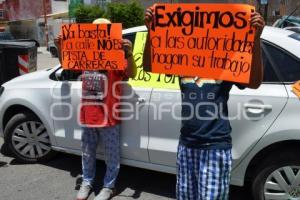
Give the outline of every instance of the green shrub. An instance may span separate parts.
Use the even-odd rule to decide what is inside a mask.
[[[83,0],[69,0],[69,17],[72,17],[70,18],[74,17],[74,13],[76,8],[81,4],[83,4]]]
[[[117,23],[121,23],[123,24],[123,28],[128,28],[136,26],[143,25],[144,23],[144,19],[143,21],[144,15],[144,10],[138,0],[132,0],[128,3],[109,3],[107,6],[107,11],[105,15],[105,16],[113,22]]]
[[[107,6],[106,11],[100,7],[96,5],[87,5],[79,4],[74,10],[74,17],[76,18],[76,22],[79,23],[90,23],[94,20],[98,18],[104,17],[111,20],[112,22],[117,23],[121,23],[123,24],[123,28],[128,28],[136,26],[143,25],[144,23],[144,10],[139,1],[137,0],[132,0],[128,3],[111,3],[107,4]]]
[[[74,10],[74,14],[77,23],[92,23],[95,19],[100,18],[104,16],[105,12],[103,9],[96,5],[85,5],[81,4]]]

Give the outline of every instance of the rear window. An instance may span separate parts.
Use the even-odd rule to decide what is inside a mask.
[[[134,46],[135,39],[136,35],[136,33],[130,33],[128,34],[124,34],[123,37],[125,39],[127,39],[131,41],[132,42],[132,46]]]
[[[279,75],[283,82],[294,82],[300,80],[300,60],[286,51],[276,46],[270,45],[272,44],[265,43],[264,45],[266,52],[264,52],[266,59],[268,60],[266,65],[268,66],[268,64],[273,66],[275,70]]]
[[[298,33],[293,33],[295,34],[291,34],[289,37],[294,39],[300,41],[300,34]],[[297,30],[300,31],[300,28]]]
[[[273,68],[272,64],[271,63],[270,59],[268,59],[268,57],[264,50],[262,52],[262,56],[264,69],[264,73],[263,82],[266,83],[276,83],[281,82]]]

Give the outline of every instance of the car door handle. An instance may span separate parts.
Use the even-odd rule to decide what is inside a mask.
[[[140,104],[145,103],[146,99],[144,98],[138,98],[136,104]]]
[[[265,104],[261,105],[257,104],[246,103],[245,105],[244,103],[244,107],[247,109],[253,109],[268,110],[272,110],[272,105],[263,105]]]

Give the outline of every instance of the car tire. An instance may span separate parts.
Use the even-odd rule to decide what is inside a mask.
[[[300,158],[297,154],[297,150],[292,150],[287,152],[281,153],[274,153],[274,155],[267,158],[257,167],[256,171],[253,175],[252,182],[251,186],[252,190],[253,199],[258,200],[264,200],[279,199],[272,197],[280,195],[284,198],[279,198],[288,200],[291,199],[300,199],[300,189],[299,185],[294,187],[292,183],[294,178],[300,181],[300,176],[297,179],[296,176],[299,172],[299,176],[300,174]],[[286,183],[287,188],[283,187]]]
[[[42,123],[34,114],[30,113],[21,113],[13,116],[9,121],[6,126],[4,131],[5,141],[14,156],[18,161],[26,163],[34,163],[38,162],[47,161],[52,158],[55,154],[51,147],[51,144],[49,136],[45,127]]]
[[[57,49],[52,47],[51,49],[50,47],[50,50],[51,56],[56,58],[57,56],[58,58],[58,54]]]

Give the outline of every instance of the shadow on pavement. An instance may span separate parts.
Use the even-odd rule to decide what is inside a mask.
[[[127,166],[121,165],[120,171],[116,187],[118,196],[123,197],[129,197],[135,199],[139,199],[142,192],[144,192],[161,196],[168,198],[175,198],[175,187],[176,179],[175,175],[166,174]],[[71,177],[75,178],[74,185],[74,190],[79,190],[80,185],[82,181],[81,174],[81,157],[62,153],[59,153],[54,159],[48,162],[41,164],[46,166],[69,172]],[[97,164],[96,180],[94,186],[94,192],[96,196],[99,193],[102,187],[102,182],[105,172],[105,166],[104,162],[99,160]],[[129,188],[134,191],[128,196],[120,193]],[[10,165],[23,165],[25,164],[20,162],[14,159],[10,163]]]
[[[233,186],[231,186],[230,191],[229,200],[253,200],[253,199],[251,195],[251,193],[250,193],[248,188]]]
[[[134,199],[138,199],[141,197],[141,193],[143,192],[165,197],[168,198],[175,198],[175,189],[176,179],[175,175],[166,174],[148,170],[122,165],[120,171],[118,178],[117,185],[116,183],[117,195],[120,197],[129,197]],[[94,185],[94,192],[96,196],[99,193],[103,185],[103,179],[105,172],[105,165],[103,161],[97,161],[97,168],[96,177]],[[76,181],[76,189],[78,190],[82,180],[79,176]],[[81,173],[81,161],[78,156],[79,160],[76,165],[80,168],[79,170]],[[126,193],[128,192],[122,193],[129,188],[133,191],[129,194]]]
[[[12,157],[12,154],[7,144],[5,143],[3,143],[2,147],[1,145],[0,153],[3,155],[8,157]]]
[[[142,193],[147,193],[160,196],[167,198],[176,199],[175,193],[176,194],[175,188],[176,184],[176,176],[174,175],[163,173],[132,167],[122,165],[120,171],[116,187],[117,189],[117,193],[119,197],[129,197],[135,199],[139,199]],[[69,172],[71,177],[75,178],[74,185],[74,189],[78,190],[82,181],[81,174],[81,157],[62,153],[59,153],[54,159],[48,162],[41,164],[46,166]],[[102,182],[105,171],[105,165],[103,161],[97,161],[97,167],[96,180],[94,186],[94,192],[96,196],[102,187]],[[241,196],[243,200],[252,200],[251,196],[248,191],[244,188],[236,187],[231,187],[230,196],[230,200],[241,200]],[[22,164],[15,159],[13,159],[9,165],[17,165]],[[129,192],[123,192],[128,189],[132,190],[131,194],[126,194]],[[4,162],[2,165],[6,165]],[[0,166],[1,167],[1,161]]]
[[[77,156],[62,153],[58,153],[52,160],[45,162],[43,162],[39,163],[39,164],[65,171],[69,171],[71,177],[76,177],[81,174],[81,158]],[[10,163],[10,165],[26,165],[26,163],[21,162],[16,159],[13,159]]]
[[[0,167],[6,166],[8,164],[5,162],[0,161]]]
[[[161,196],[168,198],[176,198],[175,193],[176,193],[175,189],[176,183],[176,176],[174,175],[163,173],[156,172],[154,171],[141,169],[132,167],[122,166],[120,173],[118,185],[118,191],[121,192],[129,188],[135,192],[130,196],[134,199],[139,199],[142,192],[144,192]],[[123,195],[118,195],[121,196]]]

